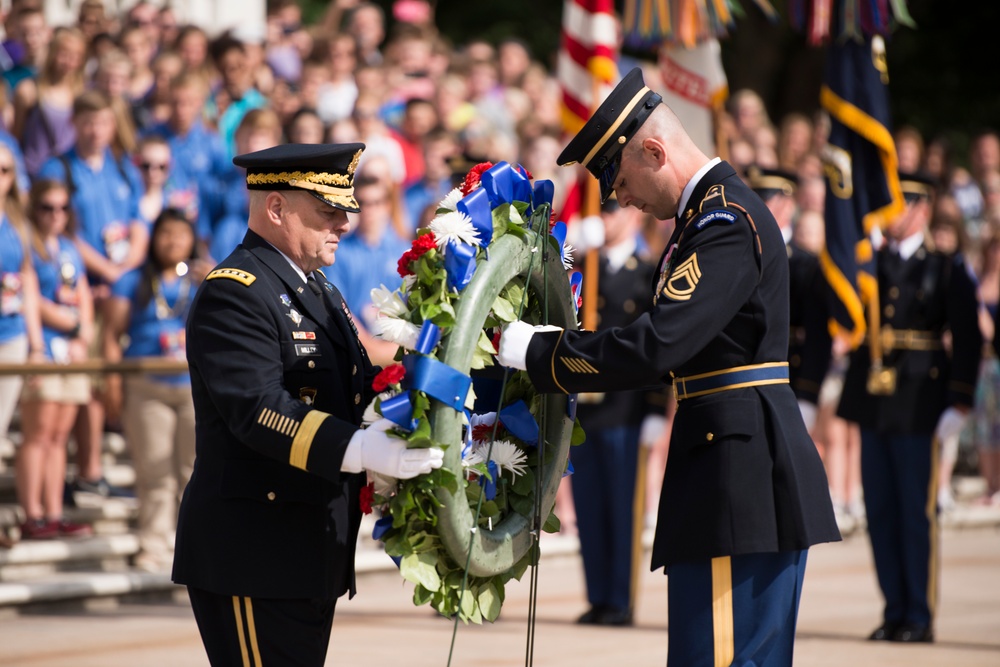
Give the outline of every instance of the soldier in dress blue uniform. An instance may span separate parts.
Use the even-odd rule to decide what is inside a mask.
[[[413,477],[441,465],[440,449],[406,449],[405,441],[388,436],[379,424],[359,430],[364,409],[372,397],[371,381],[376,370],[369,362],[340,293],[317,269],[333,263],[339,237],[348,229],[347,212],[359,210],[353,192],[353,175],[364,145],[290,145],[237,156],[233,162],[247,170],[246,180],[250,193],[249,229],[242,243],[208,275],[192,303],[186,338],[196,419],[196,461],[179,512],[173,580],[186,585],[206,650],[212,665],[297,665],[317,667],[324,664],[337,597],[355,591],[353,559],[360,521],[359,492],[365,482],[364,470],[399,478]]]
[[[633,619],[635,581],[642,552],[640,540],[644,518],[645,469],[638,463],[646,457],[641,445],[648,445],[665,426],[667,393],[663,389],[652,391],[627,391],[591,393],[580,395],[577,413],[587,438],[585,446],[574,448],[572,487],[589,608],[577,621],[583,624],[629,626]],[[605,231],[598,271],[598,323],[600,329],[626,326],[652,307],[649,290],[654,268],[639,252],[636,237],[640,230],[641,214],[633,209],[622,209],[615,199],[609,199],[602,205],[602,221]]]
[[[795,196],[798,180],[794,174],[780,169],[771,169],[751,164],[746,173],[748,184],[764,202],[772,213],[784,239],[789,265],[789,317],[790,323],[788,359],[790,384],[798,399],[801,413],[808,430],[812,431],[816,418],[819,391],[828,369],[832,352],[832,341],[827,323],[826,288],[817,256],[793,242],[793,219],[795,212]]]
[[[821,461],[803,423],[788,377],[788,263],[781,234],[769,210],[727,163],[707,158],[693,143],[672,111],[645,85],[638,69],[627,74],[560,156],[560,164],[581,163],[599,179],[603,199],[615,192],[619,201],[665,220],[676,216],[677,226],[656,267],[652,310],[625,327],[583,333],[514,322],[503,330],[499,359],[504,365],[527,370],[535,386],[542,392],[608,391],[641,388],[672,382],[677,402],[652,554],[652,568],[666,567],[669,577],[669,666],[791,665],[795,624],[808,546],[840,539]]]
[[[935,250],[926,232],[931,213],[932,180],[921,174],[899,174],[906,205],[904,212],[884,230],[886,238],[877,255],[878,302],[868,305],[869,337],[851,356],[838,415],[860,424],[862,480],[867,519],[879,585],[886,600],[882,622],[869,639],[908,642],[932,642],[937,589],[937,482],[938,442],[960,433],[972,404],[982,347],[975,282],[961,255],[951,257]],[[950,353],[945,347],[945,332],[951,335]]]

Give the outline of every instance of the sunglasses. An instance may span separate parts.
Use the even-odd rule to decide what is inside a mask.
[[[169,168],[169,164],[147,162],[143,162],[138,165],[141,170],[148,171],[152,171],[156,170],[163,171],[167,170]]]
[[[68,212],[70,208],[68,204],[62,205],[55,205],[43,203],[38,206],[39,211],[50,214],[58,212],[62,212],[63,213]]]

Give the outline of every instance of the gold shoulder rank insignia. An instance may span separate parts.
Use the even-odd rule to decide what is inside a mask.
[[[663,289],[663,294],[675,301],[686,301],[690,299],[699,281],[702,274],[697,258],[697,253],[694,253],[674,270]]]
[[[206,280],[210,280],[218,278],[227,278],[241,283],[247,286],[251,285],[256,279],[254,275],[242,270],[231,268],[221,268],[214,270],[207,275]]]
[[[722,197],[722,207],[727,207],[728,205],[724,192],[724,186],[720,184],[717,184],[710,187],[705,196],[699,204],[699,213],[702,212],[705,203],[714,198],[718,197]]]

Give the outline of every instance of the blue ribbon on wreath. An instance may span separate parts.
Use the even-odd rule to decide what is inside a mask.
[[[579,314],[579,297],[581,293],[581,289],[583,278],[583,274],[579,271],[574,271],[570,277],[570,283],[572,300],[572,304],[574,308],[574,313]]]
[[[372,539],[377,540],[381,540],[384,535],[392,528],[393,520],[392,516],[386,515],[378,519],[375,523],[372,533]],[[391,560],[399,567],[401,562],[401,557],[395,556],[390,556]]]
[[[481,188],[486,191],[492,208],[511,203],[513,199],[514,188],[513,184],[515,173],[518,177],[524,178],[514,170],[508,162],[499,162],[481,175]]]
[[[460,200],[456,207],[458,211],[468,216],[472,222],[474,228],[478,231],[482,247],[487,247],[492,240],[493,227],[492,210],[488,193],[482,188],[478,188]]]
[[[551,236],[555,239],[558,245],[561,261],[565,258],[564,254],[565,250],[565,243],[567,232],[567,227],[564,221],[557,221],[552,227],[551,232]]]
[[[533,208],[539,208],[547,203],[551,208],[554,198],[554,185],[552,181],[543,179],[534,181],[534,185],[532,195]]]
[[[491,460],[487,462],[488,475],[479,475],[479,483],[483,488],[486,499],[491,501],[495,498],[496,494],[499,472],[497,464]]]
[[[528,445],[537,445],[539,437],[539,427],[529,408],[522,399],[501,409],[498,416],[499,420],[510,433]]]
[[[460,291],[472,280],[476,270],[476,259],[477,247],[472,245],[450,239],[447,243],[444,261],[444,266],[446,273],[448,286]]]
[[[403,380],[404,388],[421,391],[458,411],[463,411],[465,402],[472,381],[470,376],[459,371],[446,364],[428,356],[407,355],[403,358],[402,363],[407,372]]]

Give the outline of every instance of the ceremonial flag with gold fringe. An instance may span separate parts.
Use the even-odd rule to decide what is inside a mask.
[[[679,45],[690,49],[708,39],[724,37],[733,26],[734,13],[739,11],[739,4],[734,0],[625,0],[623,21],[624,43],[633,48],[658,47],[663,44]],[[768,0],[753,0],[771,20],[777,19],[777,14]]]
[[[833,7],[833,21],[835,40],[828,46],[820,104],[831,116],[831,132],[823,158],[827,178],[826,217],[826,247],[820,257],[822,269],[833,294],[830,325],[831,333],[848,341],[852,349],[861,344],[868,328],[864,306],[877,299],[872,233],[877,228],[881,229],[903,211],[904,204],[898,178],[898,162],[892,134],[887,84],[888,80],[884,41],[881,35],[858,36],[852,23],[849,31],[836,30],[846,19],[841,7]],[[868,4],[847,0],[842,5],[851,5],[859,15],[870,15]],[[887,24],[865,22],[865,30]],[[872,0],[871,6],[882,4],[885,0]],[[871,313],[877,314],[877,302]]]

